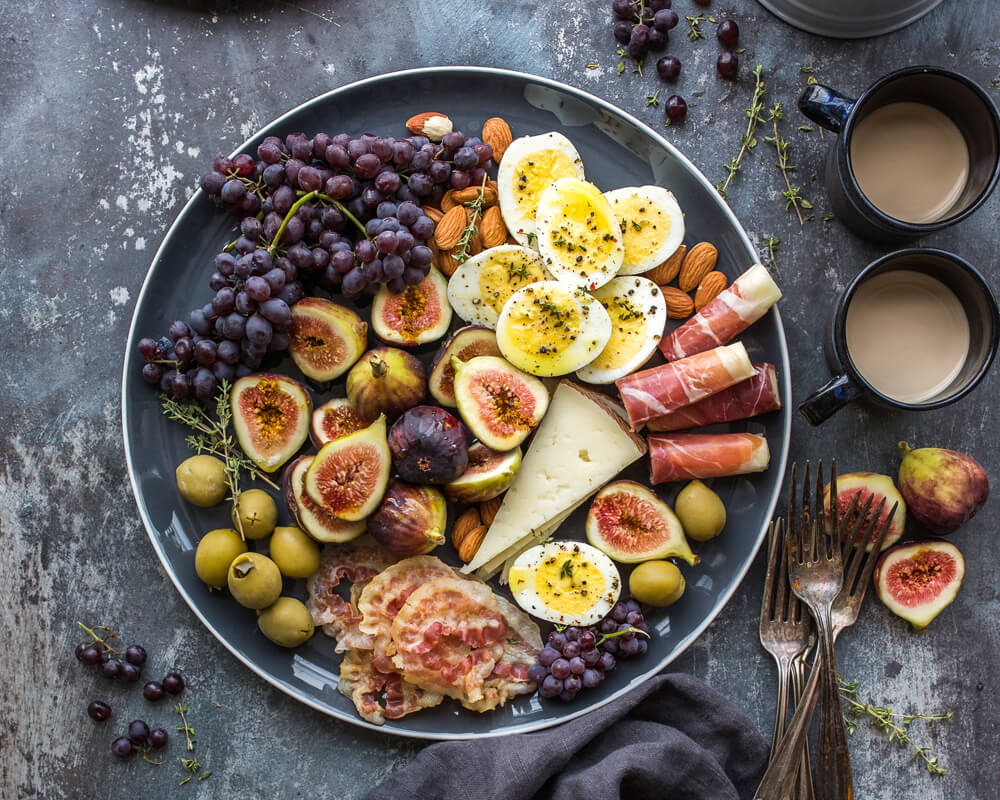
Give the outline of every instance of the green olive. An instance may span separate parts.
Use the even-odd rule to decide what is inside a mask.
[[[684,487],[678,495],[675,504],[675,513],[680,520],[688,538],[698,541],[708,541],[722,532],[726,522],[726,509],[720,497],[699,480],[693,480]]]
[[[263,609],[273,604],[279,596],[282,588],[282,576],[277,566],[270,558],[255,552],[247,552],[237,556],[229,566],[228,575],[228,587],[234,599],[245,607],[253,609]]]
[[[289,597],[279,597],[273,604],[258,614],[258,626],[262,633],[275,644],[290,648],[296,647],[311,638],[314,632],[314,626],[310,613],[305,605],[297,599]]]
[[[283,575],[290,578],[307,578],[319,569],[320,557],[320,549],[316,542],[296,526],[280,526],[275,528],[270,540],[270,556],[278,566]]]
[[[199,542],[195,556],[195,567],[198,577],[212,588],[220,589],[226,586],[229,566],[236,557],[247,551],[247,545],[240,537],[237,531],[232,529],[216,529],[205,534]]]
[[[629,587],[631,595],[637,601],[655,606],[667,606],[673,604],[683,595],[685,588],[685,580],[678,567],[671,562],[659,560],[642,563],[634,569],[629,578]]]
[[[258,489],[251,489],[240,493],[238,500],[234,505],[232,514],[233,522],[237,527],[237,507],[239,511],[239,516],[242,522],[243,532],[247,539],[261,539],[271,534],[277,524],[278,512],[274,499],[265,491]]]
[[[203,454],[190,457],[181,463],[175,471],[176,480],[179,492],[186,500],[199,507],[213,507],[225,498],[228,486],[224,465],[222,461],[212,456]]]

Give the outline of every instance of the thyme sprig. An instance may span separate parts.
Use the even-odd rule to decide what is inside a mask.
[[[178,713],[181,719],[182,725],[177,727],[177,731],[184,733],[186,741],[186,749],[190,752],[194,752],[196,740],[194,728],[189,724],[185,715],[188,710],[188,704],[175,704],[172,709]]]
[[[646,95],[646,105],[647,107],[651,106],[658,107],[660,102],[660,91],[658,88],[654,93]]]
[[[684,15],[689,24],[688,38],[693,41],[704,38],[704,34],[700,28],[700,23],[705,21],[706,17],[702,13],[695,16],[691,15]]]
[[[776,261],[775,255],[780,247],[780,238],[766,234],[762,236],[762,243],[767,247],[769,264],[774,268],[778,276],[781,277],[780,269]]]
[[[464,204],[471,213],[468,223],[464,229],[462,234],[455,246],[453,257],[458,263],[462,263],[471,257],[470,248],[471,239],[478,231],[479,218],[486,203],[485,196],[486,176],[484,177],[475,199]]]
[[[769,136],[765,135],[764,140],[774,145],[777,153],[777,160],[776,164],[781,172],[786,188],[782,194],[786,201],[785,210],[794,209],[798,218],[800,225],[805,224],[801,209],[809,209],[813,207],[810,201],[802,196],[800,187],[792,185],[789,174],[798,168],[789,163],[788,154],[789,143],[779,135],[778,122],[785,118],[782,102],[777,102],[769,110],[767,120],[773,124],[773,135]]]
[[[953,712],[937,714],[901,714],[887,707],[877,706],[866,700],[862,700],[859,693],[859,681],[846,682],[840,679],[840,696],[846,707],[845,720],[848,732],[852,734],[857,730],[858,724],[857,720],[867,716],[871,726],[888,735],[889,741],[895,743],[902,748],[909,746],[913,751],[913,761],[922,761],[924,766],[931,775],[942,776],[947,775],[947,770],[940,765],[938,757],[933,755],[929,746],[921,746],[916,744],[911,737],[909,731],[911,724],[919,720],[930,726],[939,721],[951,721]]]
[[[755,85],[750,105],[746,112],[748,119],[746,131],[741,135],[741,146],[736,156],[724,165],[727,175],[724,182],[717,183],[716,188],[722,197],[726,198],[726,192],[734,176],[740,169],[743,156],[750,150],[754,149],[758,143],[755,133],[758,124],[764,121],[763,116],[764,107],[763,98],[766,93],[766,88],[762,76],[762,65],[758,63],[752,73],[755,79]]]

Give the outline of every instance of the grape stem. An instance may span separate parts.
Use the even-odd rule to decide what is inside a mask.
[[[367,237],[367,233],[365,227],[344,205],[334,198],[328,195],[321,193],[316,193],[316,197],[321,200],[334,206],[352,222],[367,238],[371,239],[371,237]]]
[[[292,206],[286,214],[282,221],[280,226],[267,250],[268,253],[273,257],[276,250],[289,221],[301,207],[305,203],[319,195],[319,191],[312,191],[299,198]]]
[[[645,635],[647,638],[651,638],[649,634],[642,630],[632,626],[627,627],[629,628],[601,635],[603,636],[596,642],[596,646],[599,646],[608,640],[631,632],[637,634]]]
[[[87,633],[92,637],[94,643],[98,643],[105,648],[105,652],[111,652],[117,654],[120,652],[107,644],[107,639],[117,636],[109,626],[98,625],[93,627],[109,632],[103,637],[99,636],[94,630],[78,620],[77,624]]]

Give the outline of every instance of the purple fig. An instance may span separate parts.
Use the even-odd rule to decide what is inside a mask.
[[[411,556],[425,554],[444,542],[447,520],[446,501],[441,492],[434,487],[414,485],[394,479],[377,509],[367,520],[368,532],[375,541],[387,550],[402,556]]]
[[[913,519],[937,535],[949,535],[970,518],[982,507],[989,495],[989,484],[984,468],[970,456],[949,449],[929,448],[912,449],[903,441],[898,444],[902,457],[899,473],[899,486]]]

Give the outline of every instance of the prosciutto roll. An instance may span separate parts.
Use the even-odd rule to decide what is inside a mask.
[[[633,430],[652,419],[660,417],[704,399],[752,376],[754,370],[742,342],[719,347],[681,360],[638,372],[620,379],[616,383]]]
[[[745,433],[724,434],[655,434],[648,437],[651,466],[651,484],[699,478],[710,478],[764,471],[769,463],[769,450],[765,437]]]
[[[668,361],[676,361],[727,343],[765,314],[781,298],[781,292],[763,265],[755,264],[735,280],[732,285],[722,292],[690,319],[661,340],[659,347]]]
[[[754,365],[755,374],[750,378],[696,403],[649,421],[647,427],[650,432],[667,432],[744,419],[782,408],[775,366],[766,362]]]

